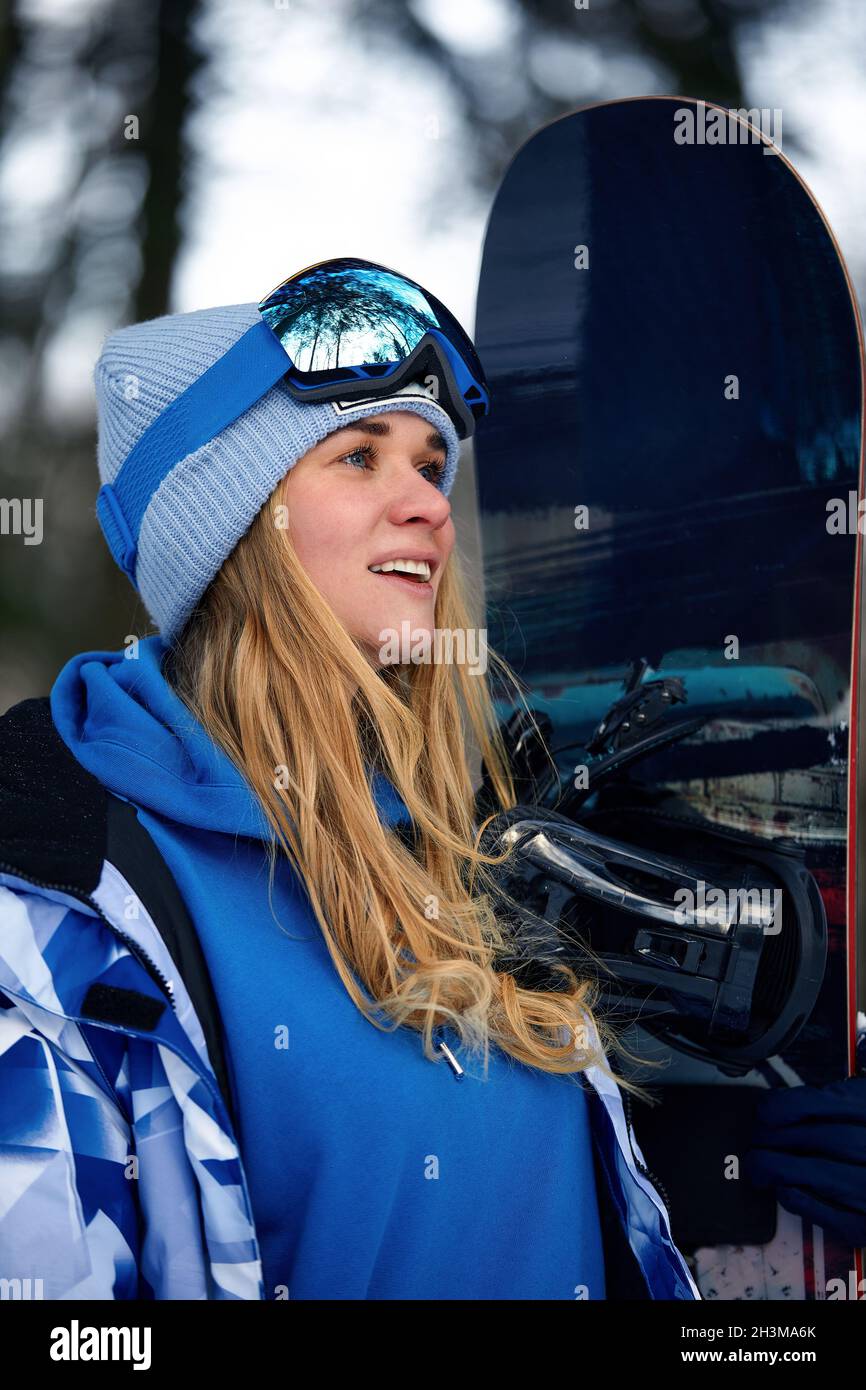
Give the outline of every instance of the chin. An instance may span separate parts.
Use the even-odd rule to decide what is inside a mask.
[[[403,609],[388,614],[362,639],[372,651],[374,663],[383,668],[395,664],[412,664],[412,648],[426,644],[432,648],[435,626],[432,612],[415,613]],[[381,656],[382,649],[390,649],[390,655]],[[388,637],[381,637],[381,633],[387,633]]]

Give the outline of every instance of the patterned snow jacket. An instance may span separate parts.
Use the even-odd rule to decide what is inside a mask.
[[[171,873],[130,803],[113,795],[73,757],[54,726],[47,696],[15,704],[0,720],[0,1297],[56,1299],[264,1299],[259,1247],[239,1144],[216,1001],[198,937]],[[698,1299],[698,1288],[672,1239],[665,1202],[648,1176],[616,1086],[596,1067],[587,1074],[609,1299]]]

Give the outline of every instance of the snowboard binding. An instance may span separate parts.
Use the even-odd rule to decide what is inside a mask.
[[[502,891],[497,914],[507,925],[513,951],[495,967],[514,974],[525,988],[563,989],[562,962],[581,974],[592,973],[620,1017],[639,1023],[676,1049],[713,1064],[728,1075],[742,1075],[792,1042],[810,1016],[823,980],[827,949],[827,922],[818,886],[794,845],[771,846],[755,837],[713,827],[685,816],[668,816],[654,807],[611,808],[600,813],[616,836],[537,806],[518,806],[499,814],[486,828],[480,844],[490,854],[514,845],[512,860],[493,872]],[[677,858],[663,851],[676,844]]]
[[[518,709],[500,727],[520,805],[494,815],[480,844],[491,855],[514,845],[511,861],[493,872],[500,892],[497,911],[510,933],[511,952],[495,968],[513,973],[526,988],[563,989],[562,963],[594,976],[619,1016],[642,1025],[672,1047],[739,1077],[791,1044],[808,1020],[821,990],[827,959],[827,921],[820,890],[795,841],[767,839],[715,825],[682,809],[675,798],[615,776],[639,759],[698,730],[708,717],[672,720],[670,711],[688,701],[683,678],[667,677],[642,682],[650,664],[643,658],[630,662],[624,690],[582,746],[589,774],[587,786],[561,791],[561,781],[547,743],[552,725],[545,713]],[[496,811],[486,766],[476,804],[482,819]],[[542,803],[556,796],[554,808]]]
[[[500,726],[519,800],[546,806],[554,796],[556,808],[564,815],[575,815],[601,784],[645,756],[693,734],[706,723],[707,715],[673,721],[670,714],[676,705],[688,702],[684,679],[670,676],[642,681],[650,665],[645,657],[630,662],[624,685],[624,693],[610,708],[587,742],[561,745],[548,754],[552,724],[549,716],[540,711],[515,710]],[[588,775],[585,786],[570,785],[565,791],[552,758],[571,749],[580,749]],[[492,785],[485,766],[476,801],[478,809],[488,814],[495,808]]]

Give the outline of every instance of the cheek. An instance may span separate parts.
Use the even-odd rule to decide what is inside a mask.
[[[356,562],[355,555],[367,553],[363,548],[364,516],[356,500],[325,476],[313,484],[299,478],[295,481],[304,486],[288,487],[285,494],[291,538],[301,562],[319,588],[325,593],[346,578]]]

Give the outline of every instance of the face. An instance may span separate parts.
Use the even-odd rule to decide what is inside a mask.
[[[290,537],[306,571],[352,637],[359,641],[371,661],[378,666],[386,628],[401,633],[403,621],[409,621],[409,635],[433,634],[435,601],[444,567],[454,546],[455,532],[449,501],[434,484],[446,462],[446,442],[436,428],[414,412],[400,410],[369,416],[333,432],[307,453],[286,474],[278,500],[286,504]],[[369,567],[397,560],[428,561],[430,577],[373,571]]]

